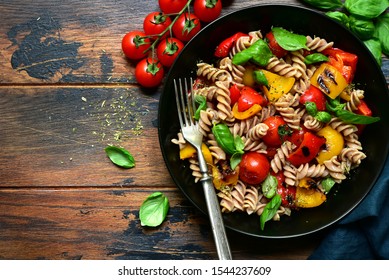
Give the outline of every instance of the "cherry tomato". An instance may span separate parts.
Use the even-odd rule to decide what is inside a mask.
[[[302,127],[302,129],[293,130],[291,134],[286,137],[286,140],[290,141],[293,144],[297,147],[302,143],[305,132],[309,131],[304,127]]]
[[[167,29],[171,23],[171,19],[167,16],[160,12],[152,12],[145,17],[143,24],[143,28],[146,35],[156,35],[156,36],[152,36],[152,39],[156,39],[160,33],[161,33]],[[169,34],[169,32],[165,32],[165,34],[161,37],[162,39],[166,38]]]
[[[312,85],[310,85],[308,89],[301,95],[300,99],[300,103],[304,105],[307,102],[313,102],[315,103],[318,110],[321,111],[325,111],[326,109],[326,98],[322,91],[316,87]]]
[[[257,104],[261,105],[262,107],[266,105],[267,101],[265,97],[252,88],[248,86],[244,86],[240,91],[241,95],[238,101],[238,110],[241,112],[248,110],[252,105]]]
[[[148,53],[145,53],[146,49],[150,47],[151,43],[150,39],[145,37],[146,35],[144,32],[140,31],[131,31],[125,35],[122,40],[122,48],[123,52],[127,58],[135,60],[138,60],[147,56]]]
[[[282,117],[278,115],[274,116],[271,116],[267,118],[262,122],[267,125],[269,128],[266,135],[262,137],[263,142],[267,145],[273,147],[275,147],[280,146],[289,132],[291,133],[291,131]]]
[[[285,182],[285,178],[284,174],[281,172],[276,174],[272,173],[273,176],[275,176],[278,182],[277,188],[277,192],[281,197],[282,201],[281,204],[285,207],[294,207],[296,195],[296,187],[292,186],[286,186]]]
[[[259,184],[266,179],[269,173],[270,169],[270,164],[266,156],[260,153],[254,152],[248,152],[243,155],[241,161],[239,165],[239,179],[248,184],[253,185]]]
[[[321,150],[323,145],[325,144],[326,140],[325,138],[317,135],[310,132],[306,132],[304,135],[303,141],[297,149],[289,155],[288,160],[290,162],[295,166],[297,167],[301,165],[309,162],[315,158],[320,150]]]
[[[234,105],[239,99],[241,94],[239,89],[237,85],[235,84],[234,84],[230,87],[229,91],[230,93],[231,105]]]
[[[276,40],[274,35],[273,32],[269,31],[271,32],[267,33],[265,37],[267,40],[269,47],[273,54],[279,58],[284,57],[288,52],[280,46]]]
[[[175,59],[178,55],[184,46],[184,45],[180,40],[170,37],[172,38],[167,38],[161,41],[158,46],[157,49],[157,56],[162,65],[166,67],[170,67],[173,63]]]
[[[187,13],[183,13],[183,14],[179,16],[177,20],[174,24],[172,28],[173,33],[175,37],[184,42],[188,41],[195,35],[200,31],[201,27],[200,21],[196,15]]]
[[[232,36],[227,38],[220,43],[216,48],[214,54],[216,57],[223,58],[228,56],[235,43],[240,37],[244,36],[248,36],[247,34],[240,32],[238,32]]]
[[[194,12],[199,19],[204,22],[210,22],[218,18],[221,13],[222,9],[222,5],[221,0],[195,0],[193,8],[194,8]]]
[[[149,57],[142,60],[136,65],[135,72],[135,77],[139,84],[145,87],[154,87],[158,86],[161,82],[163,78],[164,74],[164,70],[162,64],[158,61]]]
[[[187,4],[187,0],[159,0],[159,6],[162,11],[166,14],[172,14],[180,12],[185,6]]]

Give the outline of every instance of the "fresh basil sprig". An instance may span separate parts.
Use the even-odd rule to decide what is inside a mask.
[[[195,120],[199,120],[201,111],[206,109],[207,107],[207,101],[205,97],[201,95],[196,95],[194,96],[195,100],[195,103],[198,104],[196,111],[194,114],[194,118]]]
[[[249,47],[235,54],[232,59],[233,64],[238,65],[242,65],[250,61],[260,66],[266,66],[269,60],[273,55],[269,47],[266,42],[260,39],[255,42]]]
[[[157,227],[163,222],[167,215],[169,208],[169,201],[167,197],[163,193],[159,192],[155,192],[148,196],[143,202],[140,208],[139,215],[140,220],[142,226]]]
[[[335,184],[336,183],[332,177],[330,177],[323,179],[321,182],[321,184],[324,190],[324,193],[329,193],[332,188]]]
[[[385,11],[389,6],[389,1],[385,0],[346,0],[344,4],[344,6],[350,14],[354,15],[358,15],[361,16],[365,18],[372,19],[377,17]]]
[[[379,39],[379,40],[381,44],[382,52],[388,56],[389,56],[389,35],[388,37],[389,31],[389,13],[385,13],[377,18],[376,24],[376,28],[374,37]]]
[[[305,102],[305,107],[308,114],[312,116],[316,119],[321,122],[326,123],[330,122],[332,115],[325,111],[319,111],[317,108],[316,104],[313,102],[307,101],[309,102]]]
[[[321,53],[315,53],[307,55],[304,59],[304,63],[308,65],[308,64],[312,64],[321,62],[325,62],[329,60],[329,58],[325,55]]]
[[[264,181],[261,186],[262,192],[265,197],[269,199],[276,195],[278,183],[278,181],[276,177],[272,175],[268,175]]]
[[[265,223],[273,218],[280,206],[282,201],[281,196],[278,194],[277,194],[273,196],[273,197],[266,205],[260,217],[260,226],[261,230],[264,230],[265,224]]]
[[[307,41],[306,36],[298,34],[293,33],[283,28],[279,27],[274,27],[273,26],[272,31],[277,42],[284,50],[290,51],[294,51],[302,49],[309,49],[306,45]]]
[[[386,12],[389,7],[389,0],[345,0],[343,5],[340,0],[302,0],[305,2],[317,8],[325,10],[327,16],[341,23],[363,41],[372,53],[379,65],[382,66],[382,52],[389,57],[389,14]]]
[[[135,161],[132,155],[125,149],[120,147],[114,146],[106,146],[105,151],[110,160],[115,164],[126,169],[135,167]]]
[[[356,114],[350,111],[344,109],[345,104],[340,103],[339,98],[335,99],[330,99],[326,102],[326,106],[327,110],[333,113],[338,118],[346,123],[353,124],[370,124],[378,121],[381,119],[378,117],[373,117]]]
[[[212,133],[213,133],[218,144],[227,154],[231,155],[230,162],[231,169],[234,170],[241,160],[244,152],[244,143],[241,137],[238,134],[235,138],[227,125],[223,123],[218,123],[220,124],[215,124],[212,128]]]

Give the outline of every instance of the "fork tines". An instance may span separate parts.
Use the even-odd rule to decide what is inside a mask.
[[[182,83],[181,77],[178,80],[178,86],[175,78],[174,80],[175,94],[178,113],[180,125],[182,127],[192,125],[194,124],[193,119],[195,112],[195,100],[193,96],[193,81],[191,77],[189,80],[189,86],[186,78],[184,78]]]

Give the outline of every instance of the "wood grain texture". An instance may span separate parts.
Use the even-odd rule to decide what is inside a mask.
[[[137,85],[134,76],[135,63],[126,59],[121,50],[121,38],[130,30],[142,29],[143,19],[146,14],[158,10],[158,1],[108,0],[75,1],[71,0],[32,1],[2,0],[0,4],[1,17],[0,36],[0,259],[216,259],[217,257],[207,217],[194,208],[174,184],[164,164],[158,141],[157,119],[158,103],[162,87],[145,91]],[[272,241],[248,237],[229,230],[228,234],[234,259],[306,259],[320,240],[320,236],[312,236],[301,239]],[[166,220],[159,228],[141,228],[138,217],[139,208],[143,200],[154,191],[162,191],[169,197],[171,207]],[[136,161],[136,168],[128,170],[114,166],[105,155],[104,147],[113,144],[129,149]],[[225,0],[222,15],[256,4],[267,4],[272,1]],[[389,62],[385,57],[382,66],[385,77],[389,78]],[[276,3],[304,6],[301,1],[287,0]]]

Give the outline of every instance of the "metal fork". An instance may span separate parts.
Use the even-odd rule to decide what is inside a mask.
[[[185,77],[183,84],[180,78],[177,83],[174,79],[175,94],[180,125],[183,136],[197,151],[199,166],[202,176],[200,180],[202,183],[213,234],[219,259],[224,260],[228,260],[232,259],[231,252],[229,246],[221,213],[219,202],[212,182],[212,178],[208,173],[208,168],[201,149],[203,135],[199,130],[197,121],[193,117],[195,113],[195,99],[193,95],[193,82],[191,77],[189,83],[189,88]]]

